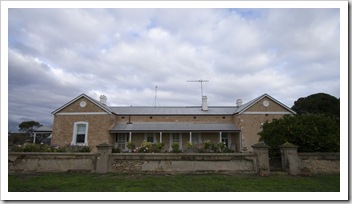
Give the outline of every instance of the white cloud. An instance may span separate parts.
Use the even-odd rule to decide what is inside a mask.
[[[85,93],[97,99],[102,94],[106,95],[110,105],[153,105],[154,89],[158,85],[158,100],[161,105],[200,105],[200,85],[196,83],[186,83],[187,80],[208,79],[210,83],[204,83],[204,93],[208,95],[209,105],[232,105],[239,98],[250,100],[264,93],[268,93],[290,106],[300,97],[320,92],[324,92],[339,97],[339,40],[339,11],[335,9],[108,9],[9,9],[9,120],[15,121],[36,115],[37,119],[45,112],[52,111],[80,94]],[[44,110],[34,104],[49,104]]]

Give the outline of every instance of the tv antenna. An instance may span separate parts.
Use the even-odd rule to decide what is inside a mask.
[[[199,80],[189,80],[186,82],[199,82],[201,85],[201,97],[203,97],[203,87],[202,86],[203,82],[209,82],[209,80],[205,80],[201,79]]]
[[[155,96],[153,106],[156,107],[158,103],[159,106],[160,105],[157,99],[157,88],[159,87],[155,86]]]

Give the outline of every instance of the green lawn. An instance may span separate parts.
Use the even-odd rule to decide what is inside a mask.
[[[247,192],[340,192],[340,175],[336,174],[332,175],[315,175],[307,177],[282,175],[273,175],[266,177],[262,177],[255,175],[248,175],[244,174],[238,175],[222,175],[218,174],[192,175],[155,175],[133,174],[106,174],[76,173],[44,173],[46,174],[24,175],[9,175],[9,192],[153,192]]]

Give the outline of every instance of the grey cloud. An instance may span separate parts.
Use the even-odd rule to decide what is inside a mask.
[[[339,98],[339,12],[335,9],[165,9],[10,9],[9,14],[9,120],[12,124],[31,117],[51,123],[52,119],[51,112],[80,94],[85,93],[97,99],[100,94],[107,95],[110,105],[152,105],[154,98],[154,86],[158,86],[158,100],[161,105],[200,105],[200,84],[185,81],[204,78],[211,80],[203,86],[210,105],[232,105],[238,97],[246,101],[265,93],[271,94],[290,107],[297,98],[319,92],[326,92]]]

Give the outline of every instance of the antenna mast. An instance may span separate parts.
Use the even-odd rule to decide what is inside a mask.
[[[157,100],[157,88],[159,87],[155,86],[155,96],[153,106],[156,107],[158,103],[160,105],[158,101]]]
[[[198,80],[190,80],[186,82],[200,82],[201,86],[201,97],[203,97],[203,90],[202,83],[205,82],[209,82],[209,80],[205,80],[202,79]]]

